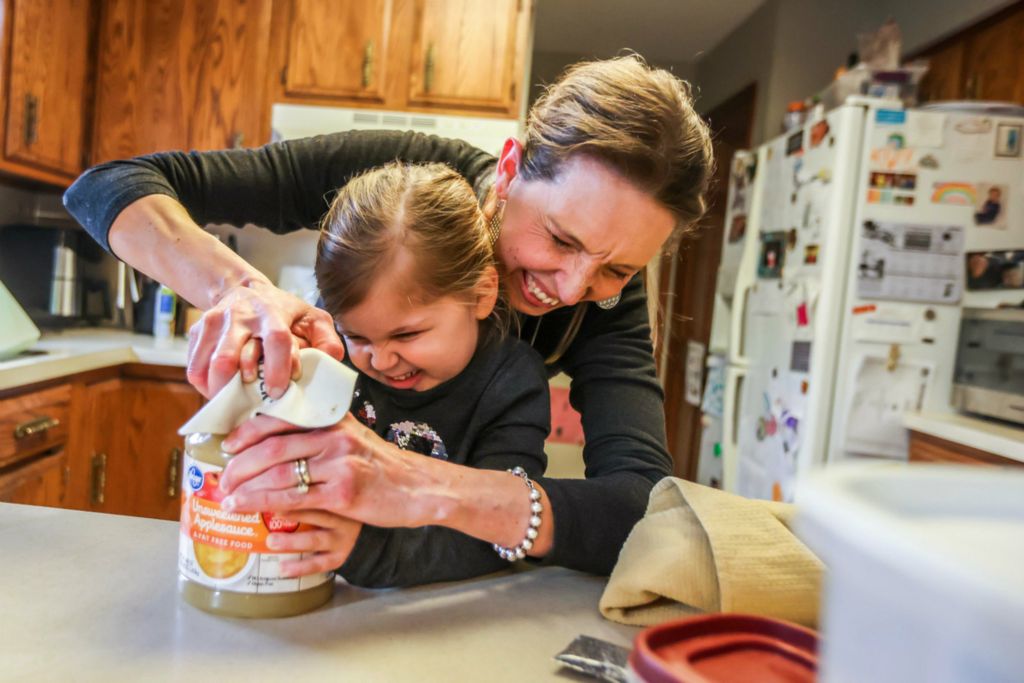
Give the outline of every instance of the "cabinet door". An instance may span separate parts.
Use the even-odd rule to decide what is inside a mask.
[[[202,397],[192,386],[182,382],[135,379],[126,379],[124,391],[126,432],[126,460],[131,468],[133,484],[135,492],[131,514],[173,520],[178,520],[180,513],[180,489],[183,440],[176,432],[202,405]]]
[[[40,458],[4,474],[0,475],[0,501],[4,502],[57,507],[63,506],[66,480],[65,471],[66,458],[63,450]]]
[[[964,99],[963,61],[964,57],[964,41],[956,41],[933,53],[925,55],[929,63],[929,70],[922,79],[919,88],[919,97],[921,102],[928,102]]]
[[[19,162],[72,179],[83,170],[87,123],[88,80],[90,57],[90,24],[92,16],[92,2],[88,0],[10,0],[6,5],[8,15],[2,19],[10,23],[10,41],[5,152],[6,160]]]
[[[412,54],[410,67],[409,104],[416,106],[434,106],[457,109],[487,110],[515,115],[517,71],[517,30],[520,11],[519,0],[492,0],[486,3],[475,0],[417,0],[415,4]]]
[[[392,0],[292,0],[289,2],[286,63],[283,77],[284,93],[289,96],[327,97],[340,100],[352,100],[380,104],[384,103],[386,79],[390,76],[387,66],[392,8]]]
[[[266,71],[271,10],[270,0],[107,0],[101,14],[93,159],[94,163],[156,151],[178,149],[214,149],[263,144],[269,137],[269,103],[266,96]]]
[[[988,101],[1011,101],[1024,104],[1024,26],[1024,9],[998,22],[971,34],[966,40],[964,51],[964,70],[965,96],[969,99]]]
[[[132,503],[132,490],[119,475],[124,465],[123,449],[125,424],[122,414],[122,381],[116,377],[76,386],[73,398],[73,420],[69,443],[70,459],[69,465],[70,475],[67,506],[78,509],[123,514],[129,514]]]

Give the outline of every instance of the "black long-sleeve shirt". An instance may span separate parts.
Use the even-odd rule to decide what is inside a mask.
[[[410,452],[409,457],[432,457],[480,469],[506,470],[520,466],[532,480],[542,475],[547,465],[543,445],[549,431],[550,405],[545,371],[541,357],[523,341],[490,333],[479,346],[468,366],[457,376],[424,392],[394,389],[365,376],[359,377],[351,409],[357,419],[383,438]],[[492,572],[507,566],[490,544],[443,527],[388,529],[364,526],[350,555],[338,572],[350,583],[364,587],[401,586],[465,578]],[[524,484],[523,503],[525,509],[529,495]]]
[[[413,133],[357,131],[271,144],[261,148],[198,153],[170,152],[103,164],[84,173],[65,194],[66,207],[97,241],[109,250],[108,234],[111,223],[128,204],[148,194],[164,194],[180,200],[197,223],[255,224],[279,233],[316,227],[338,188],[357,173],[390,161],[444,162],[463,174],[481,197],[494,173],[495,157],[466,143]],[[554,547],[542,562],[608,575],[630,530],[643,515],[653,483],[671,473],[671,461],[666,449],[662,390],[656,379],[644,287],[639,274],[626,285],[619,305],[606,311],[588,303],[577,337],[557,361],[548,365],[549,375],[563,371],[571,377],[570,402],[582,415],[585,437],[586,480],[539,479],[550,500],[555,527]],[[556,349],[573,316],[573,308],[561,308],[539,317],[522,316],[522,334],[545,359]]]

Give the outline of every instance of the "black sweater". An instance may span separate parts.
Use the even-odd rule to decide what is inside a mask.
[[[444,162],[463,174],[481,196],[493,176],[495,157],[465,143],[412,133],[366,131],[342,133],[271,144],[261,148],[198,153],[170,152],[103,164],[84,173],[64,195],[67,208],[98,242],[109,250],[107,234],[114,219],[130,203],[148,194],[164,194],[180,200],[197,223],[257,224],[279,233],[316,227],[338,188],[359,172],[396,159],[409,162]],[[671,461],[666,449],[662,390],[656,379],[644,288],[639,274],[624,289],[620,303],[607,312],[588,303],[578,335],[559,360],[547,366],[550,376],[562,370],[571,377],[570,402],[582,415],[586,442],[584,452],[587,480],[538,479],[550,498],[555,527],[554,547],[542,562],[608,575],[631,528],[643,515],[652,484],[671,473]],[[573,308],[561,308],[538,318],[523,316],[522,334],[546,359],[557,346],[573,314]]]
[[[381,437],[411,452],[409,457],[434,457],[480,469],[507,470],[520,465],[532,480],[543,475],[546,465],[543,443],[549,431],[550,413],[547,379],[541,358],[528,345],[515,338],[500,339],[493,334],[481,344],[468,366],[458,376],[423,392],[394,389],[361,375],[350,411]],[[447,528],[434,526],[409,529],[384,529],[365,525],[349,558],[338,572],[350,583],[367,587],[400,586],[465,578],[495,571],[507,565],[487,543]],[[523,484],[523,508],[529,497]]]

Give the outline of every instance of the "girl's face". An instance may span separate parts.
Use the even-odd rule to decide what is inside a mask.
[[[506,201],[496,253],[501,264],[510,302],[517,310],[530,315],[540,315],[559,307],[573,305],[581,301],[599,301],[619,294],[629,280],[651,260],[671,234],[676,220],[669,210],[598,160],[579,155],[569,160],[555,181],[537,180],[525,181],[515,175],[517,157],[510,165],[504,153],[500,161],[496,186],[498,196]]]
[[[382,384],[398,389],[421,391],[433,388],[461,373],[469,363],[476,349],[479,332],[479,322],[491,314],[495,301],[488,288],[472,302],[465,297],[445,296],[426,304],[418,303],[410,299],[408,281],[402,274],[410,272],[412,255],[402,249],[387,271],[378,275],[362,304],[334,317],[345,340],[350,358],[359,371]],[[495,274],[493,291],[497,291]]]

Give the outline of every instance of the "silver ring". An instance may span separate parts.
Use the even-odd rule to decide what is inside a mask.
[[[294,469],[300,490],[304,486],[307,490],[312,481],[308,466],[308,462],[304,457],[294,461]]]

